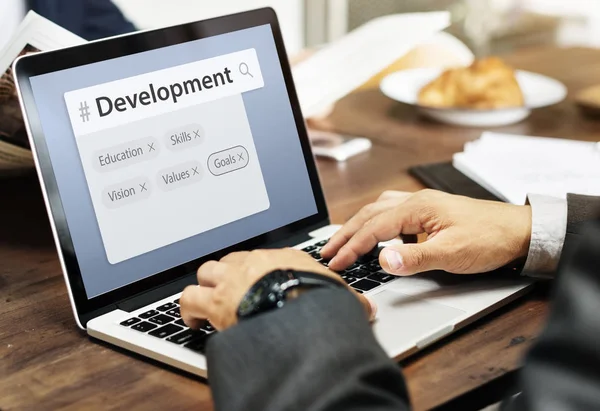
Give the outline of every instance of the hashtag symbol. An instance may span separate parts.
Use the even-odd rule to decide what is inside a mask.
[[[90,113],[88,104],[86,103],[88,102],[80,102],[79,113],[80,111],[80,116],[83,122],[88,122],[90,117]]]

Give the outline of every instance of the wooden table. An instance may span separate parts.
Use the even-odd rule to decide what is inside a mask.
[[[75,409],[211,410],[212,403],[208,387],[198,380],[121,351],[91,341],[75,326],[36,177],[0,180],[0,377],[0,410],[33,409]],[[333,222],[341,223],[385,189],[418,190],[423,186],[407,174],[408,167],[423,163],[449,160],[454,152],[461,150],[464,143],[477,137],[481,131],[441,125],[417,117],[411,109],[392,102],[376,91],[365,91],[349,96],[340,103],[328,121],[331,127],[372,138],[375,144],[372,150],[343,164],[320,160],[318,164]],[[432,408],[518,368],[520,359],[541,329],[547,310],[547,292],[542,288],[492,314],[404,362],[404,368],[415,410]],[[507,58],[515,66],[550,75],[566,83],[571,95],[582,88],[600,82],[600,51],[585,49],[538,49],[522,51]],[[600,140],[600,123],[580,117],[570,100],[553,107],[537,111],[527,121],[500,130],[509,132]]]

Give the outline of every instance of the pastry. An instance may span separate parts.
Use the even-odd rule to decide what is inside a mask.
[[[496,57],[490,57],[483,59],[477,60],[468,67],[456,68],[446,70],[437,78],[422,88],[419,93],[418,100],[419,104],[424,106],[442,108],[497,109],[524,106],[523,94],[516,79],[515,70]]]

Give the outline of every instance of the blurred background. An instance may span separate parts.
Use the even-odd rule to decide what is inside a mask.
[[[216,2],[187,0],[113,0],[139,28],[152,28],[205,18],[269,5],[276,10],[281,21],[287,48],[293,54],[308,46],[315,46],[333,40],[373,18],[394,13],[439,10],[449,10],[452,14],[453,25],[448,31],[466,43],[476,55],[503,54],[524,47],[550,45],[600,47],[600,0],[594,0],[224,0]]]

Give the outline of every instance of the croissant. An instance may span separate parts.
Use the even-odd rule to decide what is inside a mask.
[[[420,105],[432,107],[445,108],[496,109],[501,108],[519,107],[524,105],[524,96],[516,79],[514,69],[509,66],[496,56],[474,61],[469,67],[448,69],[437,78],[422,88],[419,93],[418,100]]]

